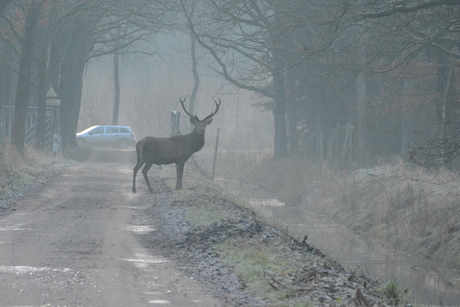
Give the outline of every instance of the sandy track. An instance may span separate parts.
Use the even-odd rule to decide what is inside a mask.
[[[132,163],[102,163],[96,158],[92,162],[80,163],[69,167],[52,181],[40,192],[18,202],[0,216],[0,306],[38,306],[42,305],[63,306],[144,306],[152,305],[187,306],[218,306],[222,304],[204,292],[200,285],[182,274],[173,260],[160,256],[153,246],[145,247],[138,238],[155,230],[145,212],[154,205],[155,199],[152,195],[143,191],[141,184],[137,195],[131,192]]]

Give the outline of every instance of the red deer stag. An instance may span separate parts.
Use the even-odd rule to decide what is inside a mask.
[[[213,116],[218,112],[221,101],[214,100],[216,106],[216,110],[202,120],[195,115],[190,114],[185,108],[184,104],[185,100],[179,99],[184,111],[190,118],[191,123],[195,126],[194,130],[190,133],[185,135],[179,135],[168,138],[146,137],[140,140],[136,143],[137,163],[134,169],[132,191],[136,194],[136,175],[139,169],[145,164],[142,170],[143,175],[150,192],[153,193],[153,190],[148,179],[147,173],[153,164],[159,165],[163,165],[175,163],[177,176],[176,189],[181,189],[184,166],[187,160],[196,152],[202,149],[205,143],[205,130],[207,125],[211,124]]]

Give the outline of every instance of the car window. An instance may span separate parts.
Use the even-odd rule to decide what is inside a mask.
[[[129,129],[128,129],[124,127],[121,127],[119,128],[121,133],[130,133]]]
[[[82,134],[87,133],[91,131],[97,127],[98,126],[92,126],[90,127],[89,127],[86,129],[80,132]]]
[[[89,133],[92,134],[103,134],[104,132],[104,127],[98,127],[94,129]]]
[[[119,133],[119,131],[118,127],[106,127],[106,133]]]

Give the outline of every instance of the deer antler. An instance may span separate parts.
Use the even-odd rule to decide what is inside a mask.
[[[187,115],[196,119],[197,120],[199,120],[197,116],[195,115],[190,114],[186,109],[184,105],[184,103],[187,97],[186,98],[185,97],[183,101],[180,97],[180,102],[181,104],[183,109]]]
[[[213,112],[209,115],[202,120],[204,121],[211,118],[218,112],[221,102],[220,98],[219,97],[219,102],[218,102],[213,98],[214,101],[216,105],[216,108],[214,112]]]

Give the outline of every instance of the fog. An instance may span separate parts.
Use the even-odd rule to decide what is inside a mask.
[[[154,42],[141,44],[143,49],[155,51],[156,55],[142,55],[122,56],[120,63],[120,112],[118,124],[132,126],[138,140],[146,136],[168,137],[171,132],[171,119],[170,114],[173,110],[181,112],[181,131],[187,134],[191,129],[188,116],[182,110],[179,99],[186,99],[186,107],[188,105],[193,88],[192,63],[190,56],[190,37],[179,33],[157,35]],[[204,151],[214,148],[214,141],[217,129],[220,129],[220,150],[242,150],[259,155],[270,150],[273,142],[273,118],[272,113],[255,104],[259,99],[254,93],[231,86],[206,66],[206,55],[203,51],[199,54],[200,60],[199,64],[200,84],[195,103],[195,113],[199,118],[203,118],[214,110],[213,98],[222,100],[222,105],[211,126],[207,130],[206,135],[207,143]],[[113,60],[108,57],[89,62],[84,77],[82,103],[78,125],[79,131],[93,125],[111,124],[114,98],[113,67]]]
[[[27,133],[37,121],[37,145],[48,144],[51,133],[45,125],[46,92],[51,85],[61,100],[60,125],[49,128],[62,136],[62,150],[76,146],[75,133],[93,124],[108,124],[114,109],[114,55],[119,57],[120,98],[119,123],[132,126],[139,138],[148,135],[168,135],[170,111],[178,108],[181,96],[192,100],[196,76],[200,81],[196,95],[196,115],[205,116],[213,108],[213,99],[222,99],[223,106],[208,134],[211,140],[217,128],[221,128],[223,149],[271,151],[274,158],[300,155],[321,163],[325,160],[339,169],[355,169],[392,161],[395,156],[433,168],[445,166],[456,171],[459,150],[458,131],[458,39],[455,31],[458,27],[458,3],[443,5],[438,3],[422,6],[407,0],[410,9],[397,7],[391,2],[320,1],[250,2],[179,1],[85,2],[65,1],[54,7],[35,0],[29,8],[19,0],[0,7],[3,11],[2,76],[4,80],[1,94],[3,106],[15,106],[14,111],[5,108],[1,136],[8,139],[22,152],[24,143],[31,144],[35,141]],[[188,118],[182,117],[183,128],[187,126]]]
[[[185,134],[192,129],[179,101],[186,98],[187,109],[196,89],[194,113],[201,119],[214,111],[214,100],[223,102],[213,122],[206,130],[206,146],[195,156],[201,166],[209,171],[218,128],[220,132],[218,177],[231,174],[239,184],[248,178],[237,177],[250,167],[260,167],[255,186],[272,186],[278,197],[287,199],[289,205],[305,205],[312,195],[319,196],[339,218],[345,216],[345,223],[352,221],[355,228],[368,227],[368,231],[390,230],[398,234],[399,224],[413,226],[403,230],[409,238],[417,238],[422,254],[458,262],[458,249],[445,254],[442,249],[454,246],[460,223],[457,212],[458,200],[448,198],[459,193],[455,185],[447,188],[447,183],[456,181],[460,167],[460,94],[459,87],[460,5],[458,1],[361,1],[346,0],[222,1],[192,0],[118,1],[66,1],[12,0],[1,4],[0,77],[0,142],[13,144],[19,153],[23,153],[27,145],[64,154],[79,150],[75,133],[93,125],[112,124],[116,96],[115,57],[119,60],[120,109],[117,124],[132,126],[138,140],[146,136],[168,137],[171,133],[171,111],[179,111],[181,131]],[[425,181],[433,182],[434,177],[441,188],[428,194]],[[438,223],[429,230],[430,216],[443,213]],[[364,175],[360,192],[355,178]],[[57,97],[47,97],[51,86]],[[384,182],[389,193],[380,195]],[[404,221],[396,224],[395,217],[405,217]],[[373,177],[383,180],[372,186]],[[314,204],[322,212],[324,203]],[[442,195],[436,199],[430,199],[431,195]],[[357,219],[365,211],[366,218]]]

